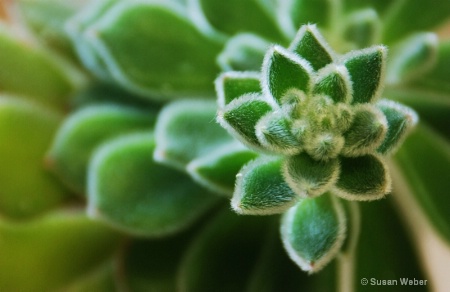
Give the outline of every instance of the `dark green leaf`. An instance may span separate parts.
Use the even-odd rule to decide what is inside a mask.
[[[243,214],[265,215],[281,213],[286,210],[297,202],[299,198],[286,183],[282,174],[282,160],[278,158],[260,157],[244,166],[237,176],[235,191],[233,197],[231,204],[233,209],[238,213]]]
[[[346,199],[361,201],[376,200],[382,198],[391,191],[391,179],[386,165],[379,157],[372,155],[366,155],[352,158],[341,157],[340,162],[341,169],[340,176],[335,186],[334,191],[338,195]]]
[[[387,48],[383,46],[377,46],[370,48],[351,52],[343,57],[345,66],[347,67],[352,82],[353,94],[353,104],[371,102],[375,101],[381,94],[382,87],[381,84],[384,80],[384,75],[387,52]]]
[[[350,103],[352,98],[352,87],[349,74],[347,70],[344,66],[336,66],[335,64],[331,64],[331,65],[325,68],[320,72],[317,78],[313,87],[313,93],[325,95],[329,97],[336,103],[341,102],[346,103]]]
[[[241,72],[233,71],[223,73],[217,78],[215,83],[216,87],[216,91],[218,96],[218,103],[220,107],[224,107],[232,101],[245,94],[252,93],[261,93],[260,80],[260,74],[257,72]]]
[[[339,163],[338,159],[335,159],[327,161],[320,161],[313,159],[306,153],[301,153],[301,154],[289,157],[285,161],[283,165],[283,171],[284,177],[287,183],[298,195],[312,197],[320,195],[327,191],[336,181],[339,175]]]

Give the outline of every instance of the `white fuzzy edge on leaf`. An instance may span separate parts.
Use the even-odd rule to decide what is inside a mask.
[[[175,168],[182,171],[185,171],[185,165],[189,162],[182,162],[172,158],[166,154],[165,150],[171,143],[167,138],[165,126],[170,123],[174,116],[179,112],[185,112],[192,108],[194,111],[198,111],[202,109],[209,110],[213,113],[216,107],[215,102],[211,101],[199,100],[179,100],[171,103],[163,108],[159,114],[157,120],[155,127],[155,138],[157,142],[153,155],[155,161]]]
[[[401,138],[397,140],[397,142],[392,146],[391,146],[387,152],[382,155],[386,155],[384,156],[390,155],[396,152],[400,147],[410,132],[414,129],[418,122],[419,118],[416,112],[410,108],[402,104],[392,101],[393,100],[381,99],[376,105],[382,105],[387,106],[405,114],[407,118],[407,122],[408,122],[406,131],[403,133]]]
[[[260,101],[267,102],[260,94],[254,93],[248,93],[250,94],[245,94],[238,98],[233,100],[233,101],[223,108],[220,108],[217,113],[217,119],[216,117],[217,122],[233,136],[239,140],[245,145],[254,150],[260,151],[267,152],[267,149],[264,149],[261,145],[257,145],[252,143],[247,140],[247,138],[242,135],[231,126],[224,118],[224,113],[238,107],[243,104],[248,102],[255,101]]]
[[[215,81],[215,86],[218,97],[218,105],[221,109],[227,105],[226,103],[225,92],[224,87],[225,79],[229,78],[232,79],[247,79],[254,78],[254,79],[259,81],[260,79],[260,74],[259,72],[251,71],[232,71],[228,72],[225,72],[219,75],[219,76]]]
[[[342,79],[343,80],[346,87],[347,92],[345,97],[343,101],[341,102],[345,103],[350,104],[352,100],[353,94],[353,89],[351,80],[350,75],[346,67],[342,65],[331,63],[318,71],[317,74],[314,79],[314,84],[317,84],[325,78],[330,74],[333,73],[337,73]]]
[[[206,188],[212,191],[226,196],[230,198],[234,190],[213,183],[198,173],[198,167],[209,164],[211,161],[215,161],[216,159],[228,154],[238,152],[246,151],[250,151],[244,146],[240,143],[236,141],[233,141],[227,144],[206,155],[193,160],[185,167],[187,171],[193,179]]]
[[[270,120],[274,116],[284,116],[283,110],[278,111],[273,111],[269,112],[262,117],[258,122],[255,127],[255,132],[259,142],[265,147],[269,150],[275,153],[279,154],[290,155],[294,155],[299,153],[303,150],[301,149],[300,144],[296,147],[281,148],[274,145],[268,142],[264,133],[265,126],[266,122]],[[295,138],[290,130],[289,133]],[[287,115],[286,118],[290,118]]]
[[[299,180],[291,176],[290,172],[288,170],[288,166],[289,158],[283,162],[282,168],[283,176],[286,182],[293,191],[297,194],[302,197],[306,197],[313,198],[321,195],[330,189],[335,184],[339,177],[340,171],[340,167],[338,159],[332,160],[334,164],[334,169],[327,183],[313,190],[309,188],[303,188],[299,186]],[[330,163],[331,161],[326,162]]]
[[[280,107],[279,103],[273,96],[270,91],[269,84],[269,77],[270,69],[272,62],[272,57],[274,53],[278,53],[287,59],[296,64],[304,70],[309,75],[308,88],[308,92],[312,86],[312,73],[314,72],[312,67],[308,61],[300,57],[296,54],[278,45],[273,45],[267,52],[264,58],[262,67],[261,72],[261,87],[263,94],[273,107],[276,108]],[[303,91],[305,89],[298,89]]]
[[[351,146],[344,146],[341,151],[341,155],[348,157],[355,157],[370,154],[374,152],[382,143],[385,139],[388,128],[388,123],[386,118],[382,111],[371,104],[357,104],[354,108],[354,112],[356,116],[357,111],[366,111],[370,112],[375,115],[378,122],[380,122],[383,127],[383,133],[381,137],[377,141],[377,143],[373,143],[368,147],[361,148],[357,149]],[[344,137],[345,139],[345,132]],[[351,125],[350,128],[351,130]]]
[[[302,270],[307,271],[310,275],[319,271],[324,267],[333,259],[337,256],[344,242],[346,235],[347,229],[345,212],[341,204],[336,197],[330,194],[331,199],[338,219],[339,227],[337,237],[334,243],[326,255],[325,255],[314,263],[313,265],[309,262],[302,258],[294,248],[293,248],[288,239],[288,231],[285,225],[291,226],[292,224],[293,217],[295,214],[296,206],[287,211],[283,216],[280,230],[283,244],[289,256]]]
[[[371,201],[378,200],[383,198],[391,192],[392,188],[392,182],[388,166],[384,160],[380,155],[370,154],[376,157],[381,163],[383,167],[385,176],[385,184],[381,191],[375,193],[371,192],[363,194],[359,194],[351,193],[345,190],[338,188],[336,184],[332,189],[332,192],[338,196],[344,199],[352,201]]]
[[[332,62],[333,64],[336,59],[336,55],[334,51],[330,46],[322,35],[317,28],[315,24],[306,24],[301,26],[292,42],[291,43],[288,48],[289,51],[294,52],[295,49],[304,36],[306,32],[308,32],[312,33],[318,42],[325,50],[329,55],[331,58],[331,64]]]
[[[259,209],[246,209],[242,208],[240,202],[243,197],[244,193],[241,191],[244,187],[245,182],[244,181],[247,174],[260,165],[280,159],[279,157],[274,157],[262,156],[255,159],[244,165],[236,176],[236,182],[231,204],[232,209],[237,213],[243,215],[269,215],[278,214],[282,213],[297,203],[301,198],[300,196],[293,198],[290,202],[286,202],[285,204],[269,208]]]
[[[381,68],[380,77],[377,89],[375,91],[372,95],[371,100],[367,101],[369,103],[373,103],[380,98],[382,93],[384,89],[386,70],[387,57],[388,49],[386,46],[381,45],[377,45],[371,47],[359,50],[354,50],[344,55],[339,58],[339,63],[345,66],[346,61],[358,56],[372,53],[377,51],[381,52],[382,58],[382,64]],[[353,85],[353,82],[350,75],[350,80]]]
[[[434,66],[438,57],[438,50],[439,40],[436,34],[432,33],[420,33],[413,36],[404,41],[392,50],[395,58],[388,64],[387,71],[386,83],[391,84],[400,84],[410,82],[416,77],[421,76]],[[411,72],[409,72],[403,76],[400,75],[404,62],[410,60],[411,57],[414,57],[419,46],[423,46],[430,50],[430,54],[425,62],[416,68]]]

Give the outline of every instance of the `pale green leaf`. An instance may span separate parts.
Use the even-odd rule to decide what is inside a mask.
[[[187,101],[178,101],[168,104],[159,114],[155,131],[156,140],[157,146],[153,157],[158,161],[170,165],[184,171],[187,164],[191,161],[207,154],[226,143],[232,141],[232,137],[216,123],[215,119],[217,107],[215,101],[197,100],[191,100]]]
[[[88,212],[91,217],[105,222],[130,234],[139,236],[156,237],[171,234],[189,226],[214,204],[219,199],[198,186],[185,174],[154,162],[151,154],[156,146],[152,133],[142,133],[123,136],[103,145],[93,155],[88,174]]]
[[[155,113],[153,112],[124,107],[119,105],[110,104],[85,107],[81,110],[74,113],[66,119],[58,131],[46,158],[47,162],[54,172],[69,186],[80,195],[84,195],[86,191],[87,169],[89,161],[94,150],[100,145],[106,141],[117,136],[128,133],[145,130],[151,130],[155,122]]]
[[[364,48],[369,46],[375,43],[379,43],[382,25],[377,13],[373,8],[368,8],[353,12],[346,18],[345,23],[345,27],[343,33],[343,37],[346,41],[350,42],[353,48],[358,49]]]

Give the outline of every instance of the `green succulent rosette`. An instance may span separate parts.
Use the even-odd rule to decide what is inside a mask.
[[[0,291],[334,291],[371,290],[359,283],[362,278],[390,279],[403,277],[425,279],[439,290],[440,279],[421,264],[433,256],[423,250],[423,238],[439,238],[444,251],[448,250],[449,230],[448,196],[441,195],[450,187],[445,176],[449,171],[448,138],[449,42],[438,38],[434,31],[450,14],[450,5],[443,0],[425,7],[421,1],[327,1],[105,0],[62,1],[50,0],[20,0],[2,5],[8,8],[0,28],[0,138],[0,213],[0,250],[4,251],[0,265]],[[385,287],[387,291],[409,291],[409,286]],[[273,216],[239,216],[229,209],[229,200],[238,213]],[[426,291],[429,285],[414,287]]]

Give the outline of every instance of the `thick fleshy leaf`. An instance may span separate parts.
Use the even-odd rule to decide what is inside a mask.
[[[305,150],[310,156],[316,160],[322,160],[327,161],[331,159],[335,159],[340,153],[344,145],[345,141],[342,135],[330,132],[323,132],[311,137],[306,136],[305,146]]]
[[[5,92],[29,97],[44,104],[57,107],[61,107],[67,102],[67,98],[73,89],[72,81],[62,65],[56,61],[57,59],[52,56],[47,52],[39,48],[28,40],[22,39],[16,36],[0,23],[0,87],[3,93]]]
[[[236,99],[224,108],[219,110],[217,120],[227,131],[246,145],[250,147],[250,148],[261,149],[261,145],[259,142],[255,132],[255,126],[262,117],[272,109],[271,105],[259,95],[255,94],[246,94],[237,99]]]
[[[437,36],[433,33],[420,33],[412,36],[396,46],[391,51],[391,62],[388,63],[387,72],[387,82],[393,84],[410,82],[417,78],[421,77],[435,65],[437,60],[438,40]]]
[[[420,292],[430,291],[431,284],[428,277],[424,272],[424,268],[416,252],[415,242],[411,240],[410,231],[405,229],[404,218],[399,218],[398,213],[398,209],[393,206],[392,197],[386,199],[368,203],[360,203],[361,211],[361,232],[357,246],[355,261],[355,265],[353,270],[354,274],[350,285],[354,286],[356,291],[369,291],[406,292],[415,291]],[[394,285],[372,285],[372,280],[376,284],[377,282],[381,284],[383,280],[396,280],[398,284]],[[368,284],[362,285],[361,279],[368,279]],[[427,281],[426,285],[418,285],[421,280]],[[406,285],[400,281],[405,281],[413,280],[412,285],[408,281]]]
[[[177,272],[182,258],[191,241],[190,234],[183,233],[166,239],[152,240],[135,240],[128,245],[122,253],[118,261],[120,266],[115,267],[121,271],[116,278],[121,284],[120,291],[133,291],[137,292],[154,291],[168,292],[171,291],[177,291]]]
[[[118,246],[120,237],[102,224],[88,219],[82,212],[72,210],[48,214],[35,220],[19,223],[0,221],[0,250],[2,250],[2,259],[0,263],[0,290],[5,291],[54,291],[60,289],[94,269],[108,258]]]
[[[27,23],[28,27],[43,40],[48,44],[55,48],[63,50],[70,54],[70,44],[64,29],[65,21],[78,11],[91,0],[71,1],[47,0],[20,0],[16,1],[23,20]]]
[[[333,190],[340,197],[351,200],[364,201],[376,200],[382,198],[391,191],[391,180],[386,163],[380,159],[382,158],[372,155],[366,155],[352,158],[341,157],[340,162],[341,171],[337,182]]]
[[[364,48],[369,46],[375,43],[379,42],[382,25],[377,13],[374,9],[370,8],[366,9],[360,10],[350,14],[347,18],[345,22],[345,28],[343,33],[343,37],[349,42],[350,42],[353,48],[358,49]]]
[[[267,97],[271,96],[276,103],[280,104],[283,97],[289,90],[296,89],[308,92],[310,88],[311,78],[310,76],[312,71],[311,65],[304,59],[293,53],[279,46],[274,46],[267,51],[262,68],[262,87]]]
[[[234,100],[245,94],[252,93],[261,93],[260,80],[260,76],[259,72],[241,72],[233,71],[223,73],[217,78],[215,84],[216,90],[218,97],[218,103],[220,107],[224,107]]]
[[[241,71],[256,70],[260,69],[266,51],[270,45],[266,40],[252,34],[246,33],[241,33],[230,38],[227,42],[224,49],[222,51],[217,57],[217,61],[223,71],[237,70]]]
[[[178,282],[180,291],[186,291],[207,292],[220,290],[225,291],[246,291],[250,281],[252,273],[257,266],[261,258],[261,253],[263,249],[263,244],[267,237],[273,222],[273,218],[267,216],[263,217],[255,216],[242,217],[230,212],[228,208],[225,208],[214,218],[191,244],[180,267]]]
[[[370,48],[351,52],[348,54],[343,56],[344,64],[347,68],[352,82],[353,92],[353,104],[362,103],[373,102],[380,96],[382,88],[381,84],[382,84],[384,78],[386,58],[387,56],[387,48],[383,46],[377,46]]]
[[[345,156],[359,156],[365,154],[371,153],[381,145],[385,139],[388,128],[388,124],[387,119],[380,110],[375,107],[369,106],[360,106],[356,111],[354,115],[353,120],[348,130],[344,133],[345,143],[342,152]]]
[[[301,153],[301,154],[289,157],[285,161],[283,165],[283,171],[284,177],[288,185],[299,195],[305,195],[309,197],[312,197],[320,195],[327,191],[336,181],[339,175],[339,163],[338,159],[335,159],[327,161],[319,161],[312,158],[307,153]]]
[[[337,11],[339,10],[335,1],[321,0],[282,0],[278,1],[277,12],[278,21],[285,32],[288,36],[293,37],[300,26],[310,23],[314,23],[321,27],[328,27],[331,23]]]
[[[215,119],[217,107],[215,101],[197,100],[191,100],[187,101],[180,101],[174,102],[168,105],[161,111],[157,121],[155,132],[157,146],[154,155],[155,160],[175,167],[184,171],[186,165],[192,160],[207,154],[226,143],[232,141],[232,137],[214,121]]]
[[[121,137],[103,145],[93,155],[88,174],[88,211],[90,216],[103,221],[130,234],[141,236],[163,236],[187,227],[192,223],[215,203],[218,198],[199,187],[186,175],[178,171],[159,164],[153,161],[151,153],[155,150],[155,143],[152,133],[143,133]]]
[[[425,3],[421,0],[410,0],[406,1],[396,1],[394,5],[390,6],[384,18],[383,33],[383,42],[388,44],[396,41],[406,35],[415,31],[424,31],[431,30],[447,20],[450,13],[450,2],[446,0],[434,0],[432,5],[422,5]]]
[[[115,5],[109,10],[85,32],[87,40],[102,57],[115,81],[131,91],[149,98],[166,100],[168,98],[184,96],[210,96],[213,91],[212,82],[219,70],[214,60],[221,49],[220,43],[201,33],[188,18],[182,7],[171,1],[164,2],[128,1],[122,1]],[[161,27],[165,27],[162,34]]]
[[[448,141],[444,139],[429,128],[422,125],[417,128],[405,142],[396,155],[395,160],[409,186],[409,190],[424,212],[431,223],[447,242],[450,242],[450,214],[447,210],[450,203],[450,196],[446,195],[450,187],[450,182],[448,175],[450,172],[450,147]]]
[[[315,25],[303,25],[298,32],[295,38],[289,47],[289,50],[297,54],[309,62],[312,67],[316,71],[324,67],[329,64],[333,61],[333,52],[320,33],[317,29]]]
[[[88,37],[85,33],[88,28],[114,5],[119,2],[117,0],[100,0],[96,1],[92,1],[89,5],[87,5],[78,13],[67,21],[64,28],[74,47],[78,55],[78,57],[86,68],[98,78],[105,81],[111,81],[111,76],[107,69],[105,62],[99,54],[93,47],[88,40]]]
[[[382,143],[377,150],[380,153],[385,154],[389,154],[394,152],[401,144],[411,129],[415,126],[418,121],[418,117],[416,113],[411,109],[405,106],[395,102],[387,100],[382,100],[377,103],[377,107],[382,111],[386,118],[388,125],[388,130],[385,138]]]
[[[0,145],[0,183],[1,187],[0,194],[0,213],[5,216],[15,218],[24,218],[34,216],[57,206],[69,197],[67,192],[59,182],[44,169],[43,158],[62,117],[55,112],[44,107],[14,98],[0,96],[0,136],[2,141]]]
[[[282,111],[274,111],[268,113],[261,118],[255,127],[256,131],[256,135],[261,145],[273,152],[279,154],[291,155],[299,153],[302,149],[302,143],[294,135],[291,130],[292,122],[289,117],[285,115]]]
[[[349,74],[346,68],[343,66],[332,64],[319,72],[319,74],[316,79],[313,88],[313,93],[325,95],[331,98],[334,102],[339,103],[337,102],[350,103],[351,101],[353,92]]]
[[[260,0],[251,1],[231,0],[226,1],[216,0],[189,0],[188,5],[189,11],[192,17],[199,27],[208,33],[214,32],[215,33],[220,32],[229,35],[235,35],[241,32],[253,32],[270,40],[279,42],[284,40],[273,15],[273,8],[270,1]]]
[[[147,130],[152,130],[156,118],[154,112],[147,112],[131,108],[127,108],[119,105],[109,104],[110,105],[91,106],[74,113],[64,122],[55,136],[54,141],[46,157],[46,162],[51,169],[70,187],[79,194],[84,195],[86,191],[87,169],[89,161],[94,150],[106,141],[120,135],[132,132]]]
[[[317,272],[332,260],[338,253],[344,241],[346,233],[345,214],[342,206],[337,198],[328,193],[316,198],[309,198],[301,201],[287,212],[284,214],[281,225],[281,234],[284,246],[292,260],[303,270],[312,273]]]
[[[417,89],[405,89],[393,90],[388,90],[385,95],[390,99],[400,102],[414,109],[418,113],[420,120],[425,121],[435,129],[450,140],[450,127],[448,126],[450,107],[450,99],[448,95],[437,92]]]
[[[282,159],[278,158],[260,157],[249,163],[243,167],[237,176],[236,185],[231,204],[234,211],[240,214],[244,214],[265,215],[281,213],[296,203],[300,198],[288,185],[285,181],[282,174]]]
[[[185,167],[194,180],[210,190],[230,196],[232,195],[234,188],[236,175],[243,166],[251,160],[255,159],[258,155],[257,153],[250,150],[237,141],[232,141],[234,142],[227,143],[208,154],[193,160]]]
[[[420,88],[424,88],[430,91],[445,93],[447,97],[450,92],[450,81],[448,77],[450,74],[450,40],[444,40],[439,43],[437,53],[437,61],[434,67],[430,69],[428,73],[423,76],[420,76],[414,84]]]

